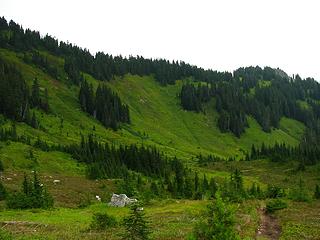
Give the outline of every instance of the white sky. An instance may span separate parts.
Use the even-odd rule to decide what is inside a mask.
[[[320,81],[320,1],[314,0],[195,0],[95,0],[53,0],[0,0],[0,16],[4,16],[8,20],[12,19],[24,27],[39,31],[43,34],[49,33],[60,40],[67,41],[89,49],[93,53],[101,51],[115,55],[141,55],[145,57],[173,59],[180,60],[205,68],[231,71],[242,66],[256,65],[278,67],[284,70],[289,74],[298,73],[303,77],[311,76]]]

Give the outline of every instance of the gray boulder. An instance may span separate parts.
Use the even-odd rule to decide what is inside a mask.
[[[126,194],[113,194],[111,198],[111,201],[109,202],[109,206],[118,207],[123,207],[137,202],[137,199],[132,199],[127,197]]]

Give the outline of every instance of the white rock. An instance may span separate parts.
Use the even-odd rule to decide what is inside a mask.
[[[131,199],[126,196],[126,194],[113,194],[111,198],[111,201],[109,202],[109,206],[119,207],[123,207],[127,205],[129,205],[133,203],[137,202],[137,199]]]

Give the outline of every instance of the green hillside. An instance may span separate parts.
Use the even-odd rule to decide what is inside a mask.
[[[122,77],[115,77],[110,81],[99,81],[87,73],[83,73],[86,80],[95,88],[104,83],[120,96],[122,102],[129,106],[131,123],[122,125],[117,131],[105,128],[101,123],[88,114],[82,111],[78,100],[79,86],[70,83],[64,70],[64,59],[53,55],[45,51],[40,51],[58,71],[59,79],[54,79],[39,67],[25,62],[23,51],[16,52],[6,49],[0,49],[0,57],[18,67],[30,87],[35,77],[39,80],[41,95],[48,89],[50,109],[49,113],[33,108],[40,123],[41,128],[35,129],[25,123],[20,122],[16,123],[18,134],[30,137],[34,142],[38,137],[50,144],[68,145],[81,142],[81,135],[93,134],[99,142],[106,142],[116,146],[133,144],[155,146],[167,156],[180,158],[193,172],[198,172],[201,179],[213,177],[221,187],[234,169],[240,169],[243,174],[243,187],[248,190],[253,184],[258,184],[265,192],[270,184],[279,186],[289,192],[298,185],[299,177],[303,179],[306,186],[307,195],[311,198],[315,186],[319,181],[319,163],[301,170],[298,161],[271,162],[266,160],[222,162],[203,165],[196,164],[195,157],[200,153],[205,156],[212,154],[224,158],[231,157],[242,158],[244,154],[250,152],[252,144],[259,146],[263,143],[270,147],[277,143],[285,143],[291,146],[297,146],[306,130],[305,124],[282,116],[279,129],[272,129],[270,133],[265,132],[253,117],[248,116],[249,126],[239,139],[233,133],[222,133],[217,126],[219,114],[215,109],[216,98],[204,104],[204,111],[199,113],[183,110],[178,96],[184,83],[192,79],[178,79],[175,84],[161,85],[153,75],[145,76],[126,74]],[[89,180],[86,175],[86,164],[75,160],[71,154],[58,151],[46,151],[24,143],[4,140],[0,145],[0,159],[4,166],[2,177],[4,185],[11,192],[20,190],[25,173],[31,175],[34,170],[39,171],[39,177],[55,200],[54,209],[8,210],[4,201],[0,201],[0,224],[4,225],[11,221],[17,221],[19,225],[18,232],[14,225],[6,225],[4,229],[19,239],[106,239],[120,239],[124,229],[120,225],[105,231],[91,231],[90,224],[94,213],[106,212],[120,222],[128,213],[128,208],[114,208],[106,206],[112,193],[124,190],[118,186],[121,179],[101,179]],[[163,198],[148,199],[146,206],[146,214],[152,222],[152,238],[161,240],[174,239],[186,239],[203,215],[209,200],[205,196],[203,200],[172,199],[167,196]],[[319,201],[300,203],[286,198],[289,208],[275,214],[282,228],[282,239],[301,239],[300,230],[311,240],[319,234],[320,222],[313,216],[319,213]],[[257,239],[257,233],[261,220],[261,211],[265,206],[267,200],[256,198],[233,204],[236,209],[237,230],[243,239]],[[0,115],[0,122],[3,128],[9,128],[13,122]],[[101,204],[95,199],[96,194],[102,198]],[[142,181],[153,181],[143,175]],[[55,179],[60,180],[61,184],[53,184]],[[298,218],[307,211],[306,218]],[[309,228],[310,223],[314,224],[315,228]],[[262,85],[269,86],[266,80]]]
[[[50,106],[52,111],[49,115],[42,112],[37,111],[37,115],[44,130],[36,130],[24,124],[18,124],[18,131],[31,137],[38,137],[49,142],[65,144],[80,141],[80,133],[86,135],[92,132],[93,126],[95,129],[94,134],[102,141],[119,144],[139,143],[149,145],[156,145],[168,155],[188,159],[199,153],[206,154],[215,154],[223,157],[234,156],[242,156],[243,152],[250,150],[252,144],[260,144],[264,142],[268,145],[272,145],[276,142],[285,142],[291,145],[297,145],[304,131],[304,125],[294,120],[283,118],[280,124],[280,129],[275,129],[270,133],[265,133],[253,118],[249,118],[250,127],[240,139],[229,133],[221,133],[216,125],[218,113],[214,109],[214,101],[210,102],[206,107],[205,113],[196,113],[183,110],[180,105],[178,95],[183,81],[177,81],[175,85],[161,86],[150,76],[143,77],[128,75],[122,78],[117,78],[108,84],[130,108],[131,119],[132,123],[128,125],[123,125],[122,129],[116,132],[105,128],[97,121],[80,110],[78,99],[79,87],[67,85],[64,79],[58,80],[52,78],[37,67],[23,62],[22,55],[1,48],[0,53],[2,57],[15,64],[20,68],[23,75],[30,85],[36,76],[39,80],[41,89],[48,88]],[[59,72],[63,72],[63,64],[64,60],[46,53],[42,53],[58,68]],[[85,78],[96,87],[99,82],[86,73]]]

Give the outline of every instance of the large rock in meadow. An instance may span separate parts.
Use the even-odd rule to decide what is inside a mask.
[[[123,207],[127,205],[129,205],[133,203],[137,202],[137,199],[132,199],[127,197],[126,194],[113,194],[111,198],[111,201],[109,202],[109,206],[119,207]]]

